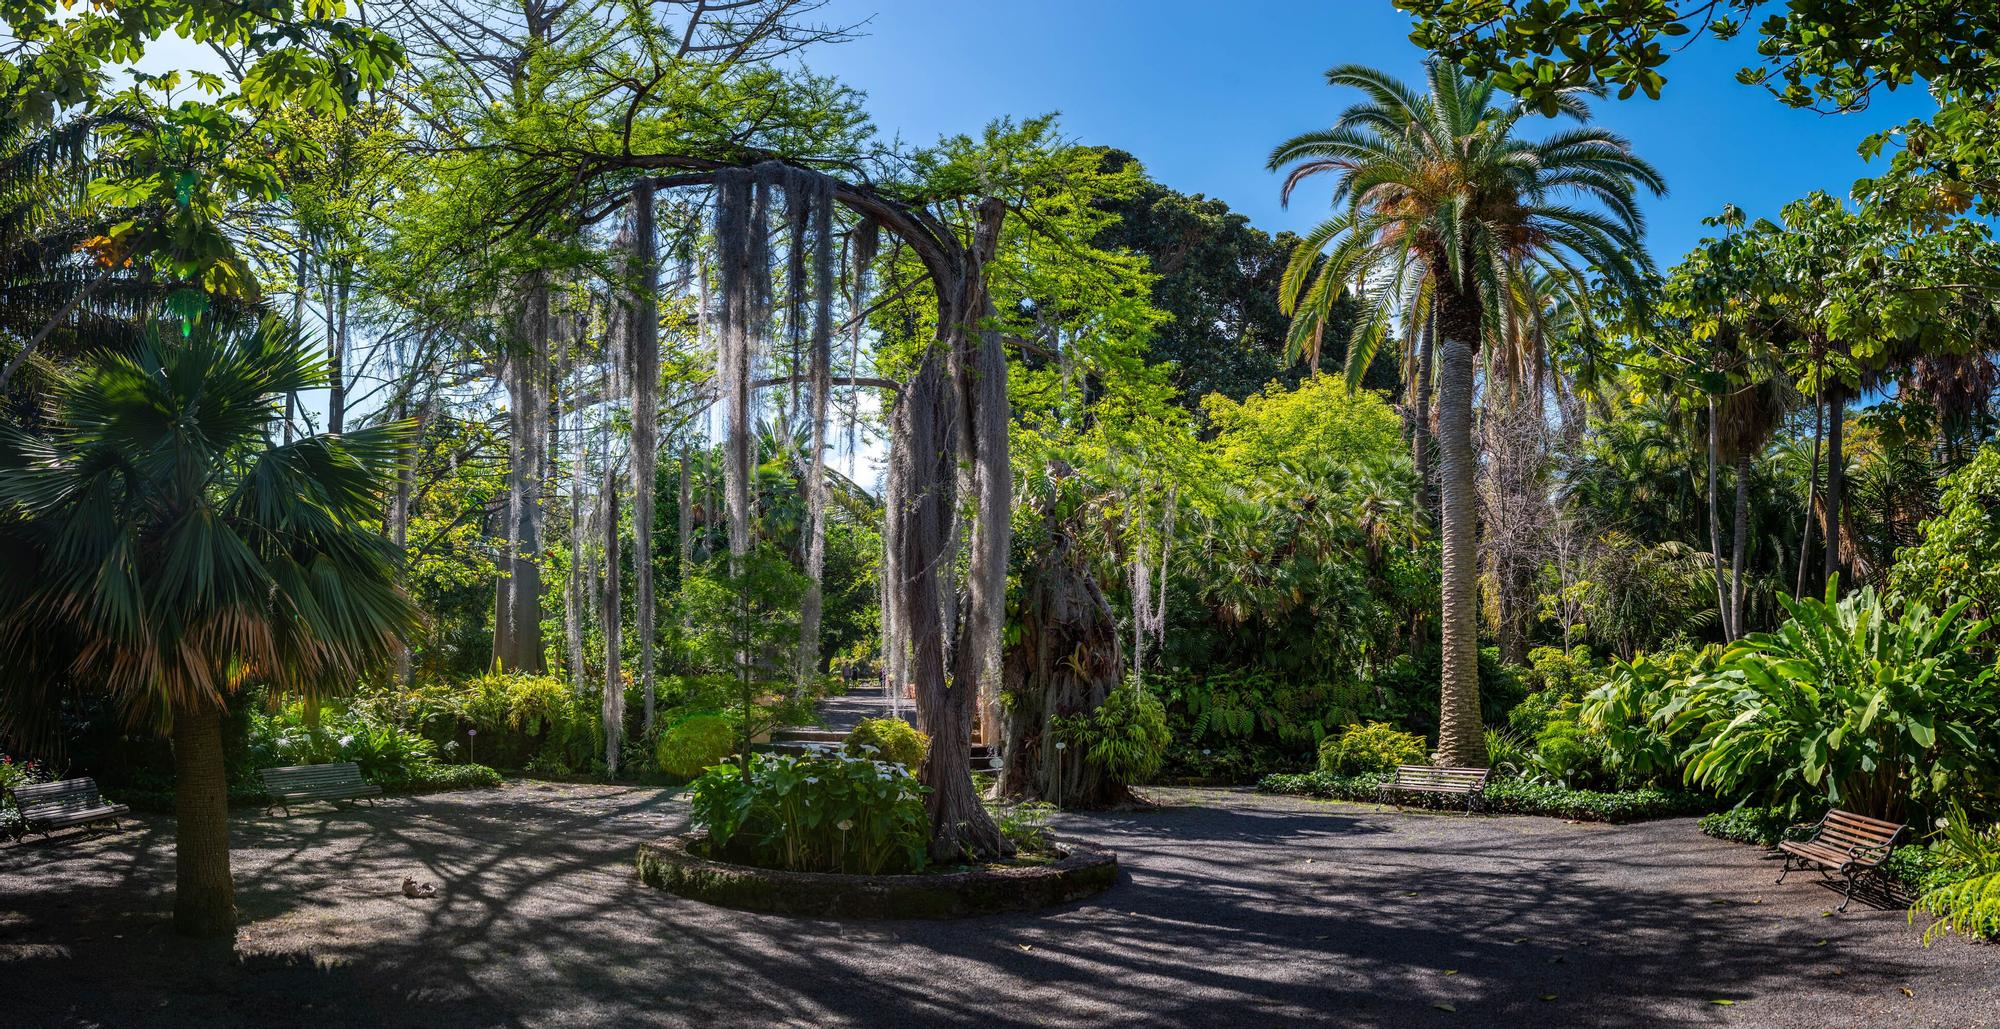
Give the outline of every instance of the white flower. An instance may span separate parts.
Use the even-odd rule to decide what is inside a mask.
[[[339,745],[343,748],[351,746],[354,741],[354,737],[351,733],[340,738]]]
[[[1949,820],[1946,818],[1941,818],[1937,820],[1937,825],[1940,830],[1945,829],[1949,827]]]
[[[837,828],[844,832],[851,830],[853,826],[852,820],[848,819],[844,819],[837,823]]]
[[[1055,749],[1059,751],[1065,750],[1067,745],[1066,742],[1058,741],[1055,746]]]

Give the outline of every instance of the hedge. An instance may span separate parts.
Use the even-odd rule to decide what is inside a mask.
[[[1497,778],[1489,782],[1485,792],[1485,810],[1494,813],[1546,816],[1583,821],[1623,823],[1696,814],[1712,809],[1715,801],[1697,794],[1648,787],[1621,791],[1590,791],[1532,782],[1519,778]],[[1383,776],[1371,775],[1337,777],[1315,772],[1295,775],[1281,774],[1267,776],[1257,785],[1261,792],[1313,796],[1352,801],[1376,801]],[[1404,806],[1449,809],[1463,807],[1463,799],[1439,794],[1405,794]]]

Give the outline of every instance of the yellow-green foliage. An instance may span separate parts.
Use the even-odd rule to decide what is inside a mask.
[[[904,721],[892,719],[864,719],[850,732],[845,742],[845,748],[850,754],[875,757],[914,769],[921,765],[927,753],[930,741],[929,737]],[[863,747],[873,747],[876,751],[870,755]]]
[[[660,736],[654,753],[661,771],[676,778],[691,779],[701,774],[704,769],[724,762],[736,749],[736,732],[728,719],[719,715],[703,714],[689,717],[671,727]]]
[[[1399,418],[1383,396],[1371,391],[1350,391],[1338,375],[1315,375],[1290,391],[1274,383],[1239,404],[1217,393],[1203,399],[1203,408],[1217,431],[1214,449],[1219,459],[1234,472],[1322,462],[1341,467],[1369,467],[1394,459],[1406,451]]]
[[[1429,763],[1425,737],[1399,730],[1387,723],[1371,722],[1364,725],[1351,725],[1341,734],[1325,739],[1319,746],[1319,770],[1329,775],[1344,776],[1393,772],[1398,765]]]

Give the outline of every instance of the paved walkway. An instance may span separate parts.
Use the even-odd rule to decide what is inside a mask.
[[[1685,820],[1618,828],[1527,818],[1420,815],[1220,791],[1156,791],[1160,809],[1068,818],[1062,828],[1117,849],[1125,878],[1097,900],[1045,913],[950,922],[832,922],[734,913],[643,888],[630,872],[633,844],[681,824],[685,805],[656,789],[521,783],[503,789],[386,801],[378,809],[236,820],[236,875],[246,922],[235,950],[201,953],[166,932],[172,841],[164,819],[96,839],[0,847],[0,1024],[35,1025],[1123,1025],[1646,1026],[1666,1024],[2000,1026],[2000,948],[1947,941],[1925,951],[1900,910],[1854,910],[1824,918],[1838,898],[1807,879],[1773,887],[1774,868],[1756,849],[1705,839]],[[440,899],[408,901],[397,890],[405,873],[443,884]]]

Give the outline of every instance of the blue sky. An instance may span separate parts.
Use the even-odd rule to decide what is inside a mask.
[[[1335,63],[1364,62],[1416,80],[1424,53],[1408,43],[1409,19],[1386,0],[984,0],[832,0],[823,17],[840,23],[869,18],[862,39],[809,54],[809,65],[870,93],[868,107],[882,132],[917,144],[947,133],[975,131],[991,118],[1061,111],[1064,131],[1081,143],[1116,146],[1137,154],[1157,179],[1178,190],[1221,198],[1266,230],[1304,229],[1324,214],[1325,190],[1302,190],[1289,212],[1278,205],[1276,177],[1263,169],[1270,147],[1288,136],[1325,124],[1357,95],[1326,86],[1321,74]],[[1733,71],[1755,56],[1745,39],[1722,45],[1706,39],[1672,59],[1663,100],[1603,101],[1596,120],[1626,135],[1665,174],[1670,196],[1646,203],[1650,249],[1664,268],[1708,233],[1699,220],[1733,201],[1754,216],[1773,216],[1784,203],[1817,188],[1844,196],[1855,178],[1872,173],[1854,152],[1863,135],[1931,110],[1929,98],[1915,89],[1884,97],[1864,114],[1831,117],[1784,108],[1759,88],[1736,84]]]

